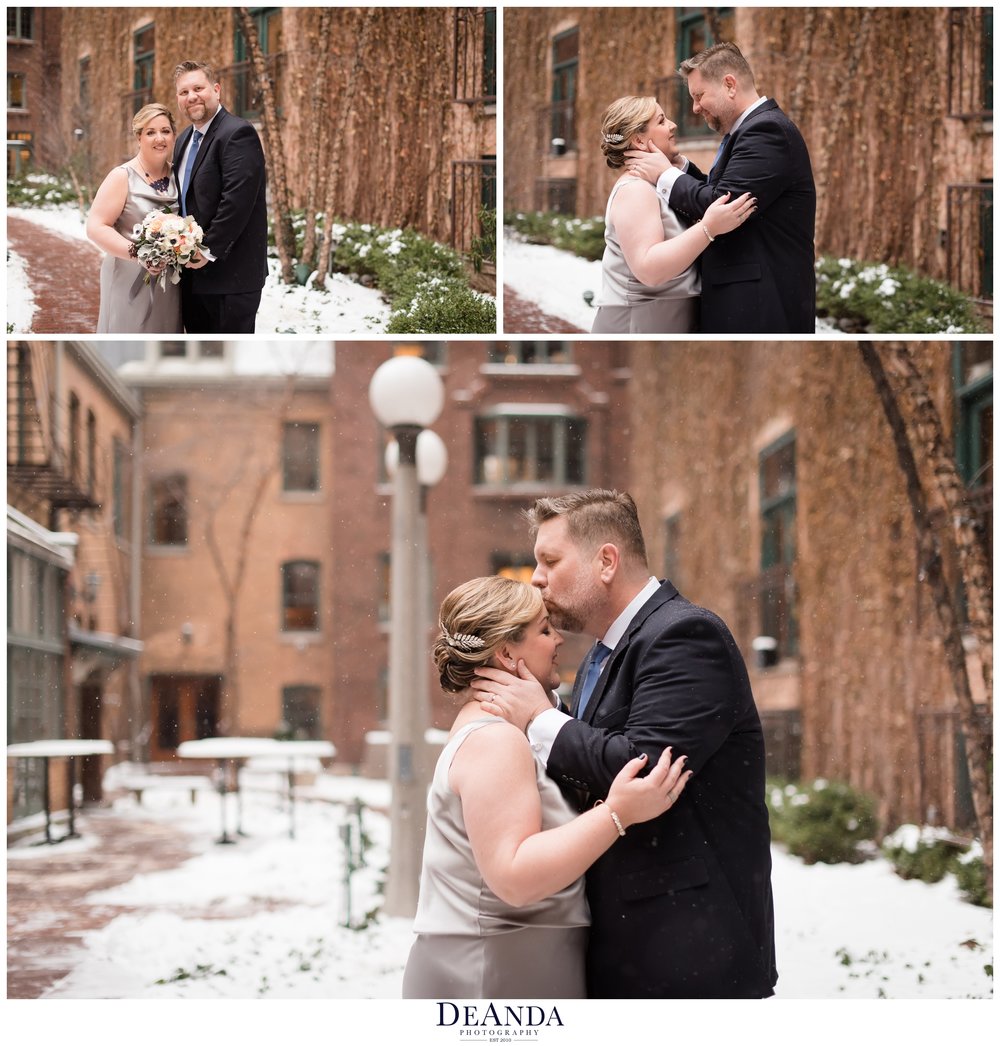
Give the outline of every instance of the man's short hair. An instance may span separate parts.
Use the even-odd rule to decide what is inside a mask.
[[[647,560],[645,545],[634,499],[627,493],[614,490],[592,489],[555,497],[538,499],[532,508],[524,513],[534,537],[542,523],[557,517],[566,517],[568,534],[575,544],[585,549],[595,549],[605,543],[612,543],[620,550],[624,560],[646,568]]]
[[[736,44],[729,42],[722,42],[699,52],[683,62],[679,69],[680,75],[686,78],[691,72],[698,70],[709,81],[719,81],[728,73],[732,73],[740,80],[751,86],[755,83],[752,70]]]
[[[218,82],[214,68],[208,63],[204,62],[190,61],[184,61],[176,66],[174,72],[173,77],[175,84],[180,77],[187,73],[198,71],[203,71],[210,84],[214,84]]]

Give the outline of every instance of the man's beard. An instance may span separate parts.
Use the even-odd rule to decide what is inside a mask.
[[[556,629],[577,634],[587,633],[587,620],[592,618],[598,607],[597,593],[574,591],[569,594],[570,605],[566,606],[554,602],[543,594],[543,599],[552,624]]]

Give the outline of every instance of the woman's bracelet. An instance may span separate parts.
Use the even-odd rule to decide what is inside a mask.
[[[616,829],[620,837],[624,837],[626,833],[621,821],[616,812],[609,807],[608,810],[614,823]],[[605,805],[605,800],[597,800],[594,805]]]
[[[710,243],[714,243],[716,238],[711,235],[703,221],[700,221],[699,223],[705,235]]]

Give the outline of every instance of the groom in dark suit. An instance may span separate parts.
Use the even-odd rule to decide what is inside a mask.
[[[676,758],[684,754],[693,775],[677,804],[658,819],[634,826],[587,871],[586,886],[592,920],[587,959],[588,996],[595,998],[760,998],[772,995],[776,980],[769,827],[764,795],[764,742],[744,662],[730,631],[716,615],[685,600],[669,582],[650,577],[635,505],[628,493],[594,490],[538,500],[528,515],[535,533],[535,575],[554,626],[594,636],[598,641],[578,672],[569,716],[558,710],[520,662],[517,676],[485,667],[474,686],[482,692],[484,710],[504,716],[524,729],[551,776],[583,811],[606,797],[613,777],[629,759],[645,752],[650,766],[668,745]]]
[[[653,183],[675,212],[692,222],[699,220],[715,198],[728,191],[735,198],[748,190],[757,200],[757,211],[744,225],[714,242],[701,257],[701,330],[705,333],[815,333],[815,259],[814,240],[816,193],[808,152],[800,131],[773,100],[758,96],[751,68],[735,44],[722,42],[683,62],[679,71],[686,78],[694,114],[702,116],[710,128],[723,136],[717,156],[707,175],[688,161],[678,170],[661,153],[627,152],[631,169]]]
[[[182,275],[182,317],[188,334],[254,334],[256,316],[266,275],[267,226],[265,161],[260,140],[252,124],[230,113],[220,103],[221,89],[209,64],[187,61],[177,66],[174,75],[179,109],[193,124],[178,137],[174,154],[174,170],[179,186],[181,214],[192,215],[204,231],[204,243],[210,254],[189,265]]]

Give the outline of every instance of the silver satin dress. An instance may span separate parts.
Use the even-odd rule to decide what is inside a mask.
[[[491,716],[465,725],[446,744],[438,760],[429,791],[427,825],[417,911],[414,922],[415,938],[403,978],[402,998],[477,999],[585,998],[585,952],[590,919],[582,877],[552,897],[516,909],[498,898],[485,883],[477,867],[464,823],[461,800],[448,785],[449,768],[460,746],[473,731],[498,725],[502,721]],[[576,816],[536,757],[536,777],[541,799],[543,831],[566,823]]]
[[[143,282],[146,270],[133,259],[120,259],[105,253],[100,272],[100,303],[97,333],[175,334],[183,332],[181,313],[181,285],[167,282],[164,290],[158,284]],[[157,193],[138,172],[128,165],[123,165],[128,177],[128,190],[125,205],[114,227],[121,235],[135,242],[134,226],[142,221],[149,212],[168,208],[177,213],[177,186],[172,174],[166,193]]]
[[[692,265],[676,277],[658,286],[650,287],[643,284],[633,275],[626,262],[616,229],[611,218],[612,201],[626,181],[620,180],[613,187],[608,200],[605,217],[605,249],[602,261],[602,289],[597,303],[599,307],[591,333],[608,334],[640,334],[695,333],[698,329],[698,311],[701,287],[697,265]],[[684,231],[685,227],[671,208],[657,193],[664,240],[672,239]]]

